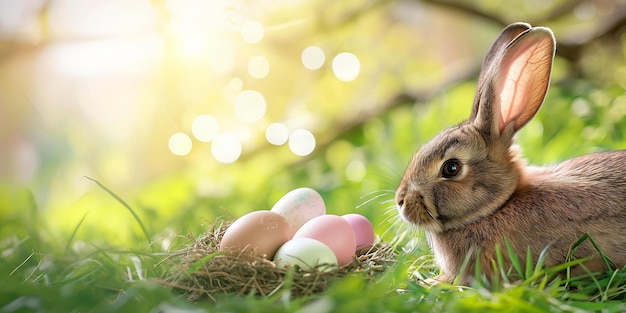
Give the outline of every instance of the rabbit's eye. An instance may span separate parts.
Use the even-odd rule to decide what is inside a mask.
[[[445,162],[442,167],[441,173],[444,178],[451,178],[457,176],[461,171],[462,166],[459,160],[455,159],[450,159]]]

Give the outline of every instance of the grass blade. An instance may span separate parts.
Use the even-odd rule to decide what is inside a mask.
[[[474,276],[477,284],[481,287],[485,287],[485,280],[487,279],[482,279],[483,275],[482,264],[480,256],[480,249],[477,249],[476,258],[475,256],[474,272]]]
[[[85,178],[90,180],[98,185],[102,189],[110,195],[126,208],[129,211],[140,227],[150,246],[151,237],[146,228],[139,217],[130,205],[129,205],[120,197],[111,190],[98,181],[94,179],[84,175]]]
[[[67,243],[66,244],[65,250],[64,254],[67,254],[70,248],[70,246],[73,241],[78,230],[84,221],[86,217],[89,212],[86,212],[83,216],[79,222],[73,230]]]
[[[34,256],[35,252],[31,252],[27,258],[22,262],[14,269],[8,274],[9,277],[13,275],[25,264]]]
[[[504,271],[509,270],[505,268],[504,257],[502,253],[502,250],[498,244],[495,248],[496,254],[497,267],[500,273],[500,275],[504,282],[508,284],[509,282],[507,273]]]
[[[602,258],[606,266],[609,270],[619,269],[617,265],[611,260],[608,257],[600,248],[590,235],[588,238],[591,243],[598,252]]]
[[[521,265],[520,261],[512,246],[512,245],[507,237],[505,236],[504,238],[507,251],[508,254],[512,264],[515,269],[518,273],[520,277],[524,278],[524,272]]]
[[[501,285],[501,279],[506,280],[506,278],[503,278],[502,275],[497,275],[498,271],[502,272],[500,268],[497,262],[498,261],[492,260],[492,273],[494,273],[491,280],[491,287],[492,291],[498,291],[502,290]]]
[[[545,262],[545,260],[547,256],[547,250],[549,249],[550,245],[548,245],[542,249],[538,258],[537,263],[536,263],[534,272],[536,273],[537,272],[542,268]]]
[[[216,251],[205,256],[192,263],[186,271],[187,274],[192,274],[198,271],[199,270],[206,264],[215,257],[226,253],[226,251]]]
[[[466,276],[465,274],[470,261],[474,253],[474,249],[472,246],[468,252],[465,257],[463,263],[461,264],[460,269],[455,278],[453,284],[456,285],[460,285],[461,283],[461,278]]]
[[[527,279],[533,275],[533,264],[532,253],[530,247],[530,245],[527,249],[526,258],[525,271],[525,275],[524,279]]]

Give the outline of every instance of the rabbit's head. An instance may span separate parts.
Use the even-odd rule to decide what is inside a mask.
[[[467,121],[445,130],[419,149],[410,162],[396,192],[396,202],[402,218],[409,223],[423,227],[432,232],[441,232],[473,222],[491,213],[502,205],[521,185],[525,164],[519,157],[513,142],[515,133],[533,117],[541,106],[548,88],[555,49],[555,38],[549,29],[540,27],[531,28],[529,24],[517,23],[505,28],[489,49],[480,74],[477,93],[474,99],[471,116]]]

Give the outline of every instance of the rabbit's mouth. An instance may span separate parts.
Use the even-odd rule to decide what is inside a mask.
[[[397,207],[399,214],[403,220],[409,223],[425,229],[430,232],[441,232],[443,229],[442,225],[439,220],[437,212],[429,209],[423,196],[418,192],[410,194],[399,195],[397,202]]]

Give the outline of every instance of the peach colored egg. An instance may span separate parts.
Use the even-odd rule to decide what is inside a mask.
[[[265,210],[250,212],[241,217],[231,224],[225,232],[220,243],[219,250],[225,250],[246,251],[253,252],[268,259],[272,259],[276,251],[286,242],[290,239],[291,232],[288,224],[284,217],[277,213]]]
[[[286,194],[275,203],[271,210],[271,211],[282,215],[287,221],[291,229],[291,235],[293,236],[301,226],[312,218],[326,214],[326,208],[323,199],[320,194],[311,188],[304,187],[292,190]]]
[[[355,234],[356,242],[356,248],[359,249],[365,247],[370,246],[374,243],[375,235],[373,227],[369,220],[365,216],[358,214],[353,213],[340,216],[343,218],[349,223],[353,230]]]
[[[317,240],[327,245],[335,254],[337,258],[339,266],[342,266],[351,263],[356,252],[356,238],[351,226],[344,218],[336,215],[321,215],[313,218],[304,224],[295,234],[293,239],[302,238],[309,238]]]

